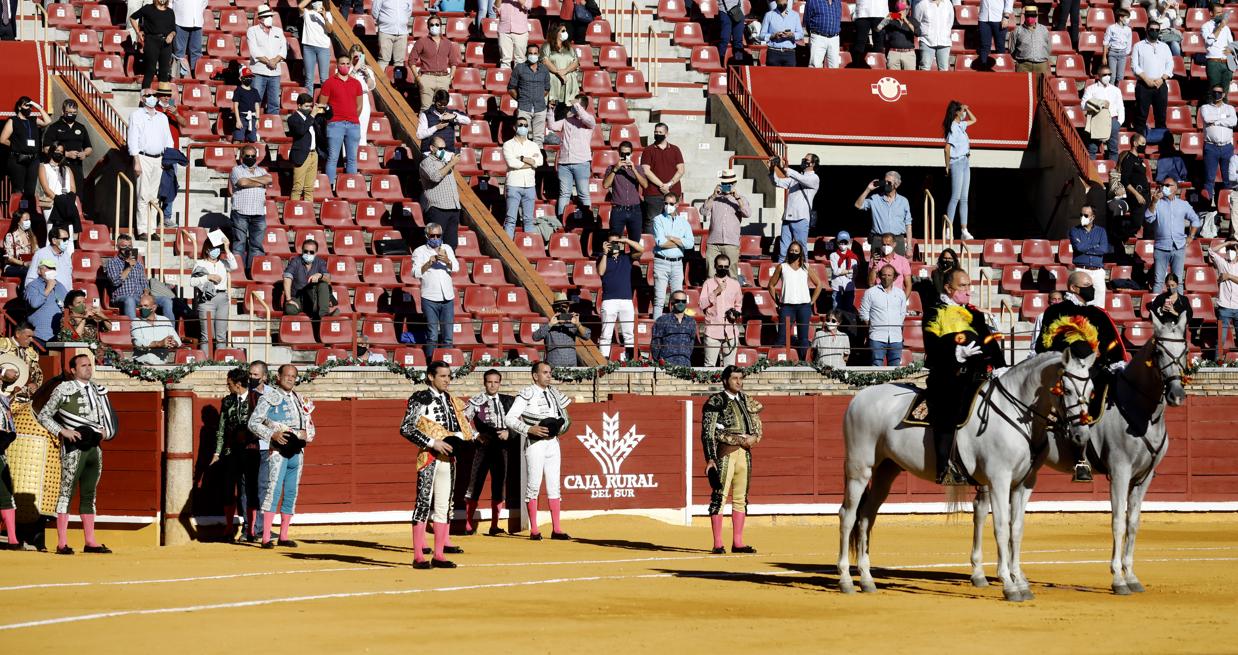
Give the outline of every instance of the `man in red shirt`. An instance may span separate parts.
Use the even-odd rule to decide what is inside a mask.
[[[359,114],[361,110],[363,90],[359,81],[351,75],[351,59],[346,53],[337,58],[336,74],[323,84],[318,94],[318,104],[324,108],[330,108],[332,115],[326,129],[328,145],[328,154],[326,164],[326,173],[333,190],[335,185],[337,167],[341,146],[345,147],[345,171],[350,174],[357,172],[357,154],[360,135]]]
[[[642,152],[640,166],[649,183],[644,189],[643,205],[644,209],[644,233],[652,233],[652,223],[655,217],[662,213],[665,203],[664,196],[669,193],[673,193],[678,197],[682,197],[682,190],[679,182],[684,175],[684,160],[679,148],[667,141],[668,125],[659,122],[655,126],[653,144]]]
[[[429,36],[418,39],[411,49],[408,63],[413,73],[414,81],[418,83],[420,90],[420,111],[431,107],[434,92],[440,89],[448,90],[456,68],[462,64],[460,47],[445,36],[444,20],[433,14],[428,20]]]

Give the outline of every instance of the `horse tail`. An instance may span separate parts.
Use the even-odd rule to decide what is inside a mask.
[[[857,520],[852,526],[851,532],[848,536],[848,548],[850,555],[850,561],[857,562],[859,555],[860,526]],[[868,498],[868,491],[865,490],[857,507],[856,513],[857,517],[863,514],[865,502]]]
[[[971,499],[969,496],[967,487],[956,485],[947,485],[945,488],[946,504],[946,517],[948,522],[952,523],[960,519],[961,515],[968,510]],[[984,493],[983,488],[977,487],[977,497]]]

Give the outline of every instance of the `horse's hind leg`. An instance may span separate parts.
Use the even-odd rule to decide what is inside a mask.
[[[1128,588],[1131,592],[1139,593],[1145,591],[1144,587],[1135,575],[1133,564],[1133,559],[1137,534],[1139,529],[1142,503],[1153,477],[1153,473],[1148,473],[1143,481],[1131,489],[1127,511],[1127,527],[1125,545],[1123,556],[1124,577]]]
[[[987,587],[989,584],[983,568],[983,533],[985,522],[989,512],[989,493],[985,487],[977,487],[975,497],[973,501],[973,541],[971,555],[972,572],[971,581],[974,587]]]
[[[1021,600],[1031,600],[1034,596],[1030,590],[1030,586],[1021,568],[1021,547],[1026,507],[1031,495],[1037,474],[1033,472],[1011,492],[1011,577],[1014,582],[1016,590],[1021,594]]]
[[[838,569],[840,590],[845,593],[854,593],[855,589],[851,578],[849,557],[852,549],[860,541],[855,533],[857,512],[872,473],[872,465],[867,462],[852,461],[850,454],[845,465],[845,475],[846,479],[843,502],[839,510],[840,520],[840,539]]]
[[[1125,550],[1127,539],[1128,496],[1131,492],[1129,483],[1130,477],[1129,468],[1115,467],[1111,469],[1110,485],[1111,507],[1111,522],[1113,539],[1111,559],[1112,589],[1116,595],[1130,595],[1130,590],[1122,571],[1122,556]]]
[[[1015,584],[1010,570],[1011,556],[1011,480],[998,476],[989,476],[990,488],[990,501],[993,517],[995,538],[998,555],[997,573],[1003,584],[1003,593],[1006,600],[1015,601],[1023,600],[1021,592],[1015,589]]]
[[[902,469],[891,460],[886,460],[879,465],[873,473],[870,486],[862,501],[858,514],[858,521],[855,531],[860,541],[857,548],[857,562],[861,578],[861,590],[865,592],[875,592],[876,588],[870,570],[869,547],[871,534],[879,508],[883,504]]]

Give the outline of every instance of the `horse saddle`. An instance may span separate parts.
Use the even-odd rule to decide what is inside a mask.
[[[930,427],[932,418],[930,412],[927,389],[917,388],[916,395],[901,422],[901,426]],[[961,427],[967,420],[975,406],[976,399],[981,391],[979,387],[965,404],[967,411],[958,416],[957,427]]]

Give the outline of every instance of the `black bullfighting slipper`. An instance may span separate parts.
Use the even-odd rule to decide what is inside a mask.
[[[754,547],[750,546],[734,546],[730,549],[732,553],[754,554],[758,552]]]
[[[454,546],[444,546],[444,553],[449,554],[463,554],[464,551],[461,547],[452,545]]]
[[[442,560],[434,559],[430,561],[431,567],[436,568],[442,568],[453,569],[458,567],[455,563],[448,560]]]
[[[562,532],[552,532],[551,539],[554,540],[561,540],[566,541],[571,539],[570,535],[566,533]]]
[[[103,544],[96,546],[86,545],[83,550],[85,553],[104,554],[111,554],[113,551]]]
[[[412,565],[414,569],[420,569],[418,570],[426,569],[430,569],[431,565],[429,561],[424,560],[422,561],[414,561],[413,565]]]
[[[55,551],[57,555],[74,555],[75,551],[71,547],[67,545],[63,547],[57,547],[56,551]]]

